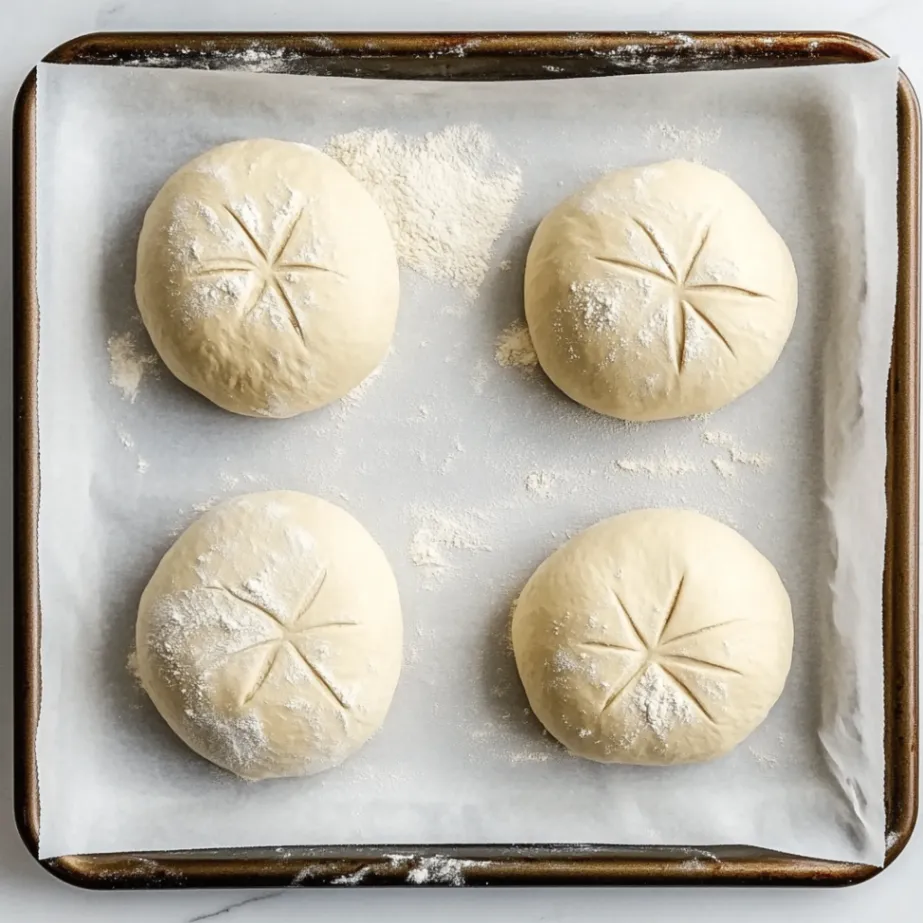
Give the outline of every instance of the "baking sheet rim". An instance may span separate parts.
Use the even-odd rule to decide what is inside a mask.
[[[468,884],[683,883],[847,884],[868,879],[881,871],[877,867],[808,859],[746,848],[528,847],[366,847],[349,850],[316,847],[255,858],[256,850],[63,856],[41,861],[46,869],[69,883],[100,888],[321,885],[370,865],[362,884],[402,884],[414,860],[388,861],[387,853],[483,860],[465,871]],[[917,674],[918,466],[919,159],[920,109],[911,84],[902,73],[898,89],[899,197],[899,264],[896,319],[888,402],[888,527],[883,595],[886,696],[885,773],[889,845],[885,868],[903,850],[914,828],[917,809],[918,678]],[[859,62],[887,57],[880,49],[861,38],[840,33],[621,33],[448,35],[432,34],[163,34],[147,33],[93,34],[74,39],[51,52],[44,61],[119,64],[142,48],[204,54],[206,47],[243,50],[254,45],[298,48],[313,56],[436,56],[455,61],[458,47],[511,59],[536,53],[583,57],[604,45],[610,52],[628,44],[671,52],[671,65],[697,42],[713,69],[734,69],[742,53],[777,64],[825,63],[825,53]],[[14,246],[15,531],[14,581],[15,799],[17,826],[28,849],[37,856],[39,804],[35,743],[40,696],[37,532],[39,455],[37,409],[38,308],[35,281],[35,139],[36,73],[33,69],[20,90],[14,114]]]

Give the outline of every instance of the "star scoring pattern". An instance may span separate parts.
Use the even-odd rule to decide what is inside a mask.
[[[709,660],[677,652],[673,649],[676,643],[742,620],[738,618],[723,621],[671,636],[670,626],[678,607],[685,579],[682,575],[668,605],[661,625],[653,638],[647,638],[617,593],[613,593],[616,610],[632,637],[630,644],[621,644],[600,640],[590,640],[579,643],[580,647],[599,652],[626,655],[640,659],[640,665],[630,675],[626,682],[609,695],[600,713],[600,719],[609,708],[623,697],[652,665],[659,669],[696,707],[707,720],[715,724],[715,719],[701,698],[676,672],[676,667],[686,670],[743,676],[740,671]]]
[[[670,334],[673,359],[678,373],[683,370],[687,358],[686,325],[694,318],[701,322],[723,345],[733,357],[735,351],[710,313],[709,298],[731,296],[747,301],[755,299],[769,299],[770,296],[738,286],[726,284],[693,284],[689,282],[708,240],[711,225],[706,221],[691,255],[682,270],[670,257],[650,226],[635,217],[633,222],[643,233],[655,250],[663,268],[657,268],[617,257],[595,256],[596,260],[618,269],[647,278],[658,285],[670,286]]]
[[[269,677],[283,649],[302,662],[319,687],[342,709],[348,711],[350,707],[335,685],[312,660],[299,645],[307,640],[306,636],[320,629],[356,627],[358,623],[350,621],[335,621],[305,625],[306,618],[326,579],[326,569],[321,569],[309,588],[304,599],[298,608],[295,618],[289,623],[262,603],[247,597],[240,592],[224,585],[203,587],[207,590],[224,593],[258,613],[275,636],[234,652],[232,658],[251,651],[260,650],[262,654],[261,662],[252,686],[242,697],[241,704],[246,705],[256,696]]]
[[[242,233],[246,248],[251,252],[249,258],[221,257],[202,261],[194,277],[199,278],[220,275],[244,273],[255,274],[259,283],[252,288],[250,300],[242,313],[245,319],[255,311],[267,290],[272,290],[286,309],[290,324],[304,343],[305,333],[290,295],[286,289],[282,275],[299,272],[321,272],[343,277],[336,270],[314,263],[285,260],[285,252],[304,213],[304,209],[299,210],[290,223],[268,249],[261,245],[255,233],[232,207],[224,205],[224,209]]]

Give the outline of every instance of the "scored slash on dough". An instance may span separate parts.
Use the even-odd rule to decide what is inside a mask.
[[[679,272],[650,226],[636,218],[632,218],[633,222],[644,234],[656,251],[667,271],[620,258],[603,256],[593,257],[599,262],[672,285],[674,289],[670,322],[673,358],[677,371],[682,373],[687,357],[687,343],[686,328],[693,318],[701,322],[722,344],[734,358],[735,353],[729,341],[713,318],[709,317],[701,302],[695,304],[691,299],[704,295],[732,295],[749,299],[772,299],[767,295],[748,289],[728,284],[707,283],[701,284],[688,284],[706,244],[711,230],[710,218],[704,221],[699,239],[684,271]]]
[[[225,203],[223,209],[233,220],[242,233],[248,245],[255,253],[255,259],[228,257],[204,261],[194,276],[201,277],[230,273],[255,272],[262,276],[262,282],[255,289],[255,296],[242,313],[245,320],[256,310],[268,288],[272,289],[286,308],[290,323],[302,342],[306,342],[304,331],[293,303],[277,273],[284,271],[291,272],[314,271],[333,274],[343,279],[342,273],[316,263],[283,261],[285,252],[304,213],[304,208],[300,209],[283,233],[279,242],[265,249],[261,246],[254,233],[240,215]]]
[[[742,671],[700,658],[678,654],[669,654],[670,659],[686,664],[694,664],[707,669],[712,669],[719,672],[743,676]]]
[[[608,697],[599,714],[600,721],[605,714],[640,678],[651,667],[659,668],[692,703],[705,718],[713,723],[718,723],[696,693],[674,671],[671,666],[689,670],[710,670],[742,676],[741,671],[707,660],[683,654],[670,653],[662,648],[695,635],[742,620],[738,619],[729,620],[671,637],[667,637],[670,624],[678,608],[685,580],[685,573],[679,580],[666,609],[666,615],[653,643],[647,641],[628,609],[617,593],[613,592],[617,610],[630,628],[639,646],[635,647],[604,641],[593,640],[580,642],[581,647],[602,651],[624,652],[644,656],[641,666],[616,690]]]
[[[287,648],[297,656],[322,688],[343,709],[347,711],[351,708],[331,682],[296,644],[291,635],[302,635],[322,628],[343,627],[357,627],[357,622],[335,621],[298,627],[300,622],[305,618],[323,586],[327,575],[326,568],[321,567],[315,579],[310,585],[290,627],[282,618],[265,606],[225,585],[202,587],[206,590],[226,593],[239,602],[243,603],[273,623],[275,629],[280,630],[282,634],[234,652],[231,656],[235,657],[261,647],[273,648],[268,656],[264,658],[251,687],[242,697],[241,704],[246,705],[255,697],[269,677],[283,648]]]

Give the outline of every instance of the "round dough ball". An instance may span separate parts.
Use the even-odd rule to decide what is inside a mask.
[[[797,302],[797,279],[789,249],[751,199],[729,177],[697,164],[675,161],[608,174],[558,205],[539,225],[529,251],[525,276],[525,311],[539,363],[553,382],[572,399],[598,412],[632,421],[649,421],[713,411],[740,396],[767,375],[777,361],[792,328]]]
[[[515,605],[511,632],[517,665],[533,712],[550,732],[575,755],[608,763],[667,764],[708,760],[730,751],[759,725],[781,693],[791,664],[793,629],[790,602],[776,570],[755,548],[730,528],[694,511],[640,510],[605,520],[577,535],[545,560],[531,577]]]
[[[196,753],[246,779],[309,775],[337,765],[361,747],[383,725],[401,670],[402,622],[397,585],[384,553],[362,526],[345,511],[318,498],[295,492],[281,491],[242,496],[222,503],[192,524],[165,555],[141,597],[136,630],[138,672],[143,686],[172,730]]]
[[[218,146],[193,160],[169,178],[146,212],[139,241],[135,291],[142,318],[163,361],[180,380],[226,410],[254,416],[288,417],[320,407],[346,394],[376,369],[387,353],[395,327],[399,292],[397,257],[386,219],[367,191],[337,162],[308,145],[272,140],[246,140]]]

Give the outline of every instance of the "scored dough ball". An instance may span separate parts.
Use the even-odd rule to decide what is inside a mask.
[[[308,145],[272,140],[248,140],[218,146],[193,160],[169,178],[147,211],[139,240],[135,291],[141,315],[158,352],[177,378],[226,410],[254,416],[287,417],[318,408],[344,395],[374,371],[388,352],[396,321],[399,287],[395,250],[386,219],[365,189],[337,162]]]
[[[728,177],[697,164],[676,161],[610,173],[558,205],[539,225],[529,251],[525,275],[525,312],[539,362],[551,380],[572,399],[598,412],[633,421],[649,421],[713,411],[740,396],[767,375],[777,361],[792,328],[797,303],[797,279],[789,249],[751,199]]]
[[[361,747],[383,725],[401,670],[402,619],[396,582],[384,553],[361,525],[345,511],[318,498],[295,492],[280,491],[242,496],[222,503],[192,524],[164,556],[141,598],[136,629],[138,671],[143,686],[172,730],[196,753],[246,779],[309,775],[337,765]]]
[[[533,712],[550,732],[575,755],[607,763],[668,764],[708,760],[730,751],[761,723],[781,693],[791,664],[793,630],[790,601],[775,568],[733,529],[692,511],[640,510],[604,520],[576,536],[546,559],[529,579],[514,608],[512,638],[517,666]]]

